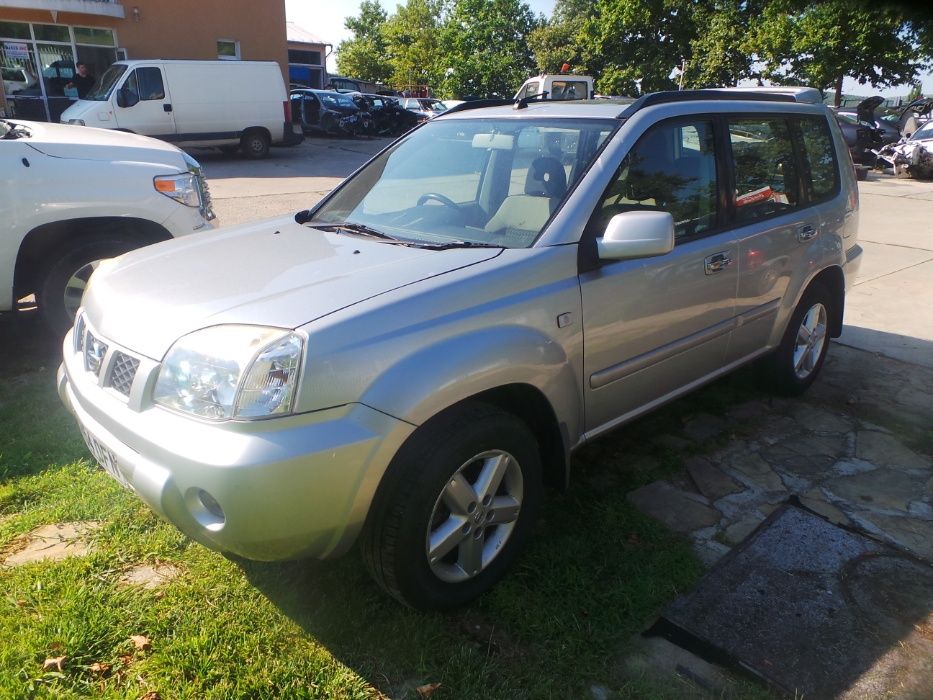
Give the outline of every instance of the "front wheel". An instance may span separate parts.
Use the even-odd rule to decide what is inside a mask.
[[[270,149],[270,138],[262,131],[255,130],[246,133],[241,138],[241,149],[245,157],[249,159],[261,159],[267,157]]]
[[[817,284],[806,292],[795,310],[779,347],[770,357],[766,367],[771,388],[777,393],[789,396],[800,395],[814,382],[823,365],[829,344],[829,323],[833,304],[831,296],[826,288]]]
[[[540,457],[536,440],[524,422],[513,415],[487,404],[469,403],[442,414],[423,425],[394,458],[377,495],[361,541],[364,559],[373,577],[384,590],[403,603],[416,609],[437,610],[463,605],[490,589],[506,572],[527,539],[542,497]]]
[[[45,270],[39,285],[37,300],[40,312],[47,326],[56,334],[63,334],[72,324],[90,276],[102,260],[120,255],[143,244],[139,241],[127,236],[114,235],[83,240],[51,261]]]

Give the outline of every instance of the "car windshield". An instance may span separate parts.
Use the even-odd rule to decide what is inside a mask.
[[[515,248],[530,247],[580,176],[584,173],[619,122],[605,119],[439,119],[409,134],[375,158],[312,213],[310,226],[356,225],[406,243],[442,247],[480,245]]]
[[[109,99],[111,91],[120,78],[127,71],[127,66],[120,64],[112,64],[95,83],[83,99],[88,100],[101,101],[105,101]]]
[[[924,140],[933,138],[933,121],[929,121],[924,124],[911,136],[910,140]]]
[[[354,108],[356,105],[352,98],[348,95],[340,93],[335,93],[320,92],[316,94],[324,105],[328,107],[333,107],[337,106]]]

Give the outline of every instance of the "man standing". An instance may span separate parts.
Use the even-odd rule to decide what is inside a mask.
[[[96,77],[90,73],[86,64],[80,61],[76,65],[76,74],[73,79],[66,87],[76,87],[79,99],[83,99],[90,90],[96,81]]]

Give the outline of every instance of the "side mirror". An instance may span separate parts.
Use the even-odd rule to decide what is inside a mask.
[[[598,255],[601,260],[617,260],[665,255],[674,249],[674,224],[672,215],[668,212],[654,211],[631,211],[615,215],[609,222],[602,238],[597,238]]]
[[[137,94],[125,88],[121,88],[117,93],[116,97],[117,99],[117,105],[122,108],[132,107],[139,102],[139,98]]]

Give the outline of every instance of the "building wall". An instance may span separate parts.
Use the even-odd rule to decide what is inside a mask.
[[[217,39],[239,41],[239,59],[244,60],[273,60],[279,64],[284,80],[288,85],[288,66],[284,0],[196,0],[131,0],[122,3],[125,18],[79,13],[59,12],[54,20],[49,10],[30,10],[8,7],[0,0],[0,21],[23,22],[114,29],[118,48],[125,49],[129,59],[159,58],[174,59],[217,59]],[[0,111],[7,107],[0,89]]]

